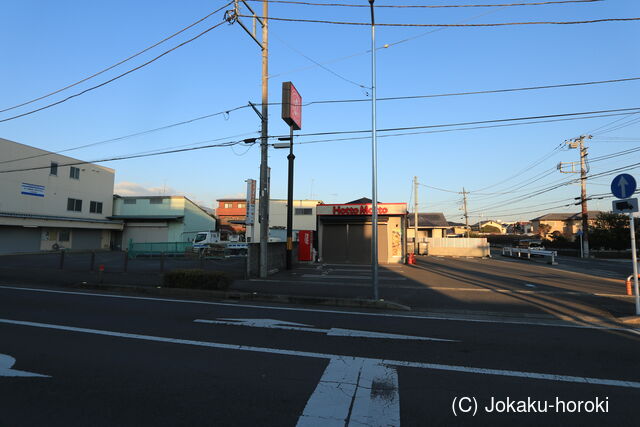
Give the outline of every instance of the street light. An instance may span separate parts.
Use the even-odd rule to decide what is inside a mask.
[[[372,277],[373,299],[378,300],[378,230],[377,226],[378,222],[377,183],[377,157],[376,112],[376,58],[375,35],[374,0],[369,0],[371,16],[372,60]]]

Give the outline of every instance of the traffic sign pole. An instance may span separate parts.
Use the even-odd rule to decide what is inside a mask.
[[[638,270],[636,249],[635,228],[633,213],[629,213],[630,222],[631,240],[631,246],[633,267],[634,289],[635,295],[635,299],[636,315],[640,315],[640,298],[638,280]]]

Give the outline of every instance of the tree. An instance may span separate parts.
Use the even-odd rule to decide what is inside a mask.
[[[551,225],[547,224],[540,223],[538,227],[538,234],[541,238],[545,238],[551,229]]]
[[[589,229],[590,247],[597,248],[611,249],[618,250],[630,249],[630,238],[629,219],[627,215],[608,212],[603,212],[598,215],[593,225]],[[638,239],[639,230],[638,229],[638,220],[636,217],[636,239]]]

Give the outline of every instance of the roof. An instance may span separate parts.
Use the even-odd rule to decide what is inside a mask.
[[[246,198],[220,198],[218,199],[215,200],[219,202],[222,201],[231,201],[246,202]]]
[[[448,228],[449,224],[446,219],[443,213],[418,213],[418,227]],[[409,213],[408,218],[408,222],[410,227],[414,226],[414,215]]]
[[[530,221],[557,221],[578,220],[582,220],[582,213],[550,213],[533,219]],[[588,211],[587,213],[588,217],[593,218],[597,217],[603,211]]]
[[[345,203],[347,204],[370,204],[372,203],[372,199],[364,197],[359,199],[352,201]],[[380,203],[379,201],[378,203]]]
[[[113,215],[108,218],[124,220],[130,219],[147,220],[165,220],[180,219],[184,218],[184,215]]]
[[[103,219],[81,218],[60,216],[56,216],[33,214],[16,213],[8,212],[0,212],[0,217],[5,217],[20,218],[31,219],[54,220],[68,221],[83,222],[95,223],[116,224],[120,224],[120,221],[114,221],[110,219]]]

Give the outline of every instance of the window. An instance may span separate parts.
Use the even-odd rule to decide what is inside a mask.
[[[136,199],[124,199],[124,204],[136,204]]]
[[[80,171],[80,169],[75,167],[71,167],[70,170],[70,178],[75,179],[79,179]]]
[[[50,175],[58,176],[58,163],[54,162],[51,162],[50,167]]]
[[[101,202],[91,201],[90,204],[90,213],[96,213],[101,214],[102,212],[103,203]]]
[[[150,204],[162,204],[163,202],[163,198],[152,198],[148,200],[150,200]]]
[[[206,233],[198,233],[195,238],[194,243],[197,243],[202,241],[206,239],[207,235]]]
[[[295,208],[295,215],[312,215],[312,208]]]
[[[58,240],[62,242],[66,242],[70,241],[70,231],[68,230],[61,230],[59,231]]]
[[[232,208],[233,206],[233,204],[231,203],[224,203],[224,208]]]
[[[240,208],[245,208],[246,206],[246,204],[244,203],[238,203],[237,207]]]
[[[68,198],[67,210],[70,211],[81,212],[82,210],[82,200],[76,199]]]

